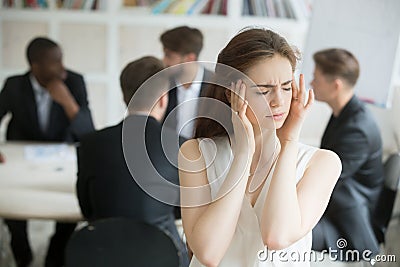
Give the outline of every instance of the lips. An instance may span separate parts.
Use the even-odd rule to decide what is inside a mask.
[[[266,117],[271,118],[272,118],[277,121],[282,120],[284,118],[284,114],[286,114],[282,112],[280,113],[274,113],[276,114],[266,116]]]

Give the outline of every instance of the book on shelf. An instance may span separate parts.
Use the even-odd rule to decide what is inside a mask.
[[[165,11],[171,4],[174,0],[163,0],[158,3],[152,8],[152,12],[153,14],[157,14],[164,13]]]
[[[123,2],[123,6],[126,7],[132,7],[137,6],[137,0],[124,0]]]
[[[287,17],[287,12],[285,8],[283,0],[274,0],[275,6],[277,13],[277,17],[282,18],[287,18],[288,16]]]
[[[123,2],[123,6],[126,7],[147,7],[152,6],[156,4],[161,1],[155,0],[124,0]]]
[[[160,14],[165,13],[170,14],[185,15],[212,14],[227,15],[227,0],[161,0],[155,3],[151,9],[151,14]]]
[[[274,2],[272,1],[274,0],[266,0],[266,3],[267,13],[269,17],[273,17],[273,18],[277,17],[277,15]]]
[[[264,16],[274,18],[283,18],[301,20],[306,19],[310,16],[311,10],[311,4],[310,0],[243,0],[243,8],[242,13],[245,17],[247,15],[254,16]]]
[[[98,8],[98,0],[58,0],[57,3],[57,7],[60,8],[66,9],[85,10],[97,10]]]
[[[3,0],[2,3],[2,7],[9,8],[15,8],[20,9],[18,8],[35,9],[48,8],[48,4],[46,0]]]
[[[202,14],[221,15],[227,15],[227,1],[229,0],[210,0],[209,3],[209,5],[203,10]]]
[[[24,8],[25,9],[48,9],[52,10],[57,9],[72,9],[89,10],[93,10],[98,9],[98,0],[3,0],[3,7],[20,9]]]
[[[186,14],[190,8],[195,2],[195,0],[183,0],[179,1],[176,1],[177,3],[174,7],[169,10],[169,13],[181,15],[184,14]]]
[[[196,2],[188,9],[187,14],[189,15],[198,14],[202,13],[202,12],[205,8],[208,3],[208,0],[196,0]]]

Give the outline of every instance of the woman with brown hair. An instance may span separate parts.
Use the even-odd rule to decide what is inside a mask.
[[[208,89],[211,104],[205,109],[208,113],[198,120],[195,137],[182,145],[179,157],[182,215],[184,229],[188,244],[194,255],[190,266],[225,266],[234,267],[294,265],[299,266],[309,266],[307,253],[311,251],[311,231],[322,215],[341,170],[340,161],[336,154],[299,143],[299,135],[305,116],[314,100],[313,91],[309,90],[307,102],[303,75],[300,75],[299,88],[293,78],[297,60],[296,52],[290,47],[284,38],[269,30],[259,29],[246,29],[234,37],[220,53],[215,71],[217,84]],[[218,117],[219,123],[212,119],[213,114]],[[275,250],[283,250],[283,255]]]

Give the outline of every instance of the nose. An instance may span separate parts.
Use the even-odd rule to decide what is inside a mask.
[[[276,89],[278,90],[272,90],[272,96],[270,100],[270,106],[273,107],[279,107],[283,105],[284,103],[284,99],[283,97],[281,88]]]

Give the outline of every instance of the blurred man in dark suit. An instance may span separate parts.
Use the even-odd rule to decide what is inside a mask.
[[[26,52],[30,68],[27,73],[7,78],[0,95],[0,121],[8,111],[12,116],[7,128],[7,140],[73,142],[79,141],[82,135],[94,130],[91,114],[88,105],[86,88],[83,78],[80,74],[65,69],[62,60],[62,52],[58,44],[46,38],[35,38],[29,44]],[[27,222],[22,220],[5,220],[12,236],[11,241],[12,250],[18,267],[28,266],[32,259],[32,253],[28,239],[27,230]],[[51,239],[46,258],[46,266],[63,266],[65,245],[75,227],[75,223],[57,223],[55,233]],[[0,155],[0,161],[7,161],[7,155]]]
[[[314,54],[315,67],[314,78],[311,84],[315,92],[315,99],[325,102],[332,108],[333,113],[329,121],[321,141],[321,148],[332,150],[339,155],[343,166],[341,176],[334,190],[326,211],[322,218],[313,231],[313,249],[319,251],[330,248],[346,251],[355,249],[361,252],[369,249],[375,256],[379,251],[379,245],[374,233],[372,219],[377,200],[383,184],[382,145],[380,132],[372,115],[354,93],[354,88],[359,75],[359,65],[357,59],[348,51],[341,49],[326,49]],[[338,247],[337,240],[343,237],[348,244],[344,247]]]

